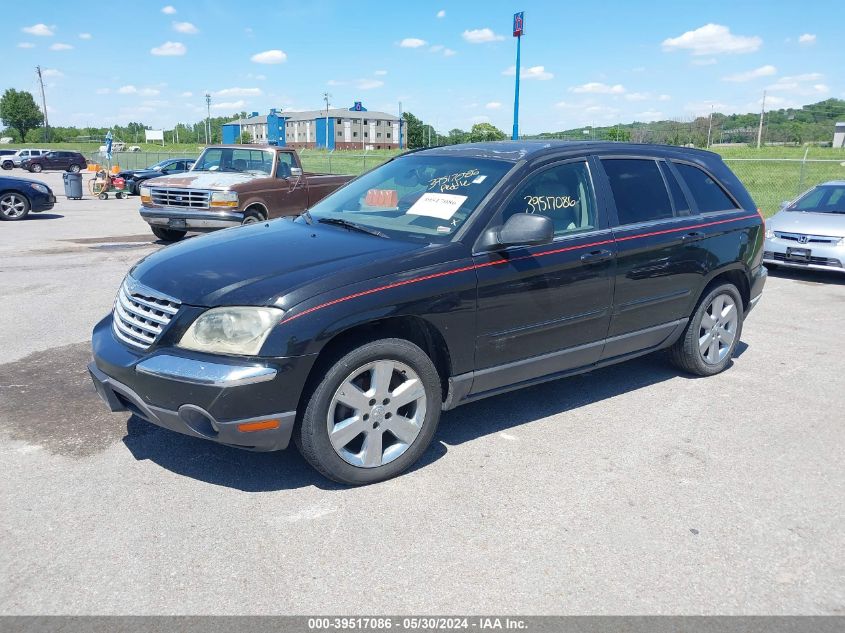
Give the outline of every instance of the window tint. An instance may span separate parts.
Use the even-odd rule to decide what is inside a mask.
[[[717,182],[716,182],[701,169],[687,164],[675,163],[676,167],[690,190],[697,204],[700,213],[704,213],[738,208],[734,203]]]
[[[607,159],[602,162],[609,179],[616,206],[620,224],[629,224],[674,217],[667,190],[656,161],[647,159]]]
[[[661,163],[660,167],[667,182],[675,210],[675,214],[679,216],[686,216],[690,215],[690,208],[682,189],[670,168],[665,163]]]
[[[502,219],[503,223],[511,216],[517,213],[536,213],[548,216],[553,222],[556,235],[562,235],[596,228],[596,205],[589,170],[585,161],[555,166],[531,176],[516,192],[503,211]]]

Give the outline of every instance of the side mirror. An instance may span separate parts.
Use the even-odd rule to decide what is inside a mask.
[[[502,227],[489,229],[482,239],[482,245],[492,250],[514,246],[531,246],[552,243],[554,236],[554,224],[547,216],[536,214],[518,213],[511,216]]]
[[[291,177],[295,178],[299,178],[302,177],[303,173],[303,169],[298,167],[291,167],[290,169],[290,173]]]

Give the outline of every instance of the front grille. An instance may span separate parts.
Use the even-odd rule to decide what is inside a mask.
[[[129,345],[144,350],[156,342],[180,307],[180,302],[146,287],[127,277],[120,289],[116,298],[113,313],[113,331],[120,340]]]
[[[778,238],[786,240],[793,241],[800,243],[829,244],[836,244],[843,238],[837,237],[804,234],[788,232],[774,231],[774,235]]]
[[[150,192],[152,200],[153,206],[205,209],[209,208],[210,192],[204,190],[184,189],[160,187],[152,187]]]
[[[815,257],[803,258],[799,259],[789,258],[783,253],[770,252],[766,251],[764,254],[764,260],[771,260],[793,264],[811,264],[838,268],[842,268],[842,264],[840,260],[833,258]]]

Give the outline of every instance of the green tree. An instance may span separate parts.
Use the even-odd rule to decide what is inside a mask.
[[[500,130],[491,124],[486,122],[484,123],[479,123],[472,126],[469,136],[471,141],[496,141],[505,140],[507,137],[504,132]]]
[[[31,93],[24,91],[18,91],[9,87],[4,93],[0,101],[0,117],[5,125],[16,129],[19,133],[21,138],[25,139],[29,130],[39,127],[43,120],[43,116]]]
[[[404,112],[403,117],[405,121],[405,137],[407,148],[417,148],[427,146],[427,135],[424,123],[410,112]]]

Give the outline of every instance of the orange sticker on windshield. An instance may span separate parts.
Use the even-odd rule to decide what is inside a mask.
[[[398,207],[398,191],[390,189],[371,189],[367,191],[364,202],[365,206],[376,208],[385,208],[394,209]]]

